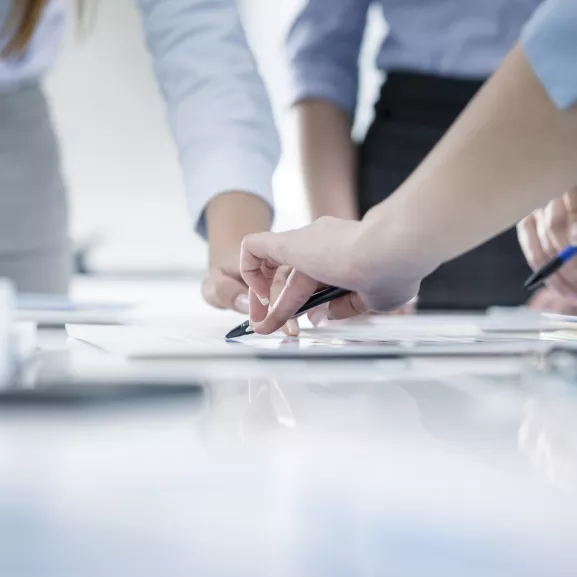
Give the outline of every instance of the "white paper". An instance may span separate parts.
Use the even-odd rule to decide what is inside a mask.
[[[470,322],[446,324],[446,318],[422,323],[420,317],[406,317],[404,321],[393,320],[389,323],[344,325],[302,330],[299,338],[289,338],[280,333],[269,336],[252,335],[226,342],[223,336],[230,328],[216,325],[192,326],[185,324],[175,324],[168,326],[105,326],[75,325],[67,326],[68,333],[71,337],[88,342],[110,353],[133,359],[220,357],[327,357],[438,355],[488,355],[521,354],[541,349],[545,346],[536,333],[530,336],[510,336],[503,334],[486,334]]]

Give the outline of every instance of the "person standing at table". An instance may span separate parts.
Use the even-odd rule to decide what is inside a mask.
[[[193,225],[209,242],[211,267],[203,288],[205,298],[211,305],[248,312],[247,289],[239,274],[240,243],[245,234],[269,229],[271,221],[272,177],[281,152],[268,97],[247,44],[235,0],[137,0],[154,68],[166,103],[168,119],[178,146]],[[42,78],[56,63],[68,6],[64,0],[3,0],[0,6],[0,277],[11,277],[20,291],[63,293],[67,290],[71,269],[66,192],[61,172],[59,148],[42,85]]]
[[[292,99],[298,116],[301,155],[312,218],[327,216],[356,220],[397,189],[434,147],[516,42],[523,25],[540,4],[540,0],[307,0],[292,26],[286,41],[292,71],[293,89]],[[468,253],[442,266],[422,282],[418,305],[425,309],[483,309],[493,305],[523,305],[528,298],[522,284],[530,272],[513,228]],[[378,54],[377,67],[387,75],[375,108],[375,117],[364,139],[357,147],[350,137],[357,101],[360,48],[371,3],[380,6],[390,28]],[[575,310],[573,305],[545,290],[535,297],[532,304],[567,312]]]
[[[577,221],[577,5],[576,0],[545,0],[524,28],[520,40],[439,143],[395,193],[371,209],[361,221],[324,217],[301,229],[282,233],[260,233],[245,237],[241,254],[241,272],[250,287],[251,326],[256,333],[268,334],[284,325],[320,286],[332,285],[353,291],[329,303],[329,316],[339,320],[371,310],[390,310],[411,300],[417,293],[422,280],[438,268],[519,221],[519,239],[532,269],[537,270],[573,241]],[[546,281],[561,295],[577,303],[577,259],[571,260]],[[273,308],[262,304],[270,293],[272,273],[280,266],[292,267],[290,276]]]

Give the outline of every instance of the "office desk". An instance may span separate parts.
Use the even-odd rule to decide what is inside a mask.
[[[151,363],[144,366],[113,360],[54,331],[41,335],[46,354],[34,379],[77,378],[95,374],[128,379],[140,377],[201,385],[203,394],[130,403],[59,407],[10,407],[0,415],[0,575],[78,577],[115,576],[328,576],[575,576],[577,565],[574,537],[577,527],[577,405],[570,359],[556,363],[563,371],[513,359],[442,361],[175,363]]]

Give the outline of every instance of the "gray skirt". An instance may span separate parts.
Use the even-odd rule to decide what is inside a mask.
[[[20,292],[66,293],[71,275],[71,253],[68,235],[68,215],[66,193],[61,172],[59,150],[46,99],[40,86],[31,86],[6,94],[0,94],[0,277],[11,278]]]

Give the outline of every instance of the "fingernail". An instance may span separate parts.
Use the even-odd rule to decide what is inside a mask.
[[[264,306],[268,306],[270,301],[269,302],[269,298],[264,297],[264,298],[257,295],[259,300]]]
[[[570,230],[570,241],[572,245],[577,245],[577,223],[575,223],[571,225]]]
[[[244,293],[240,293],[236,298],[234,302],[234,309],[239,312],[245,314],[249,314],[249,302],[248,295]]]
[[[310,313],[309,318],[309,319],[314,326],[320,326],[328,320],[327,315],[324,310],[315,310]]]
[[[300,330],[298,322],[296,319],[289,319],[286,324],[287,329],[288,333],[292,336],[298,336],[300,332]]]

